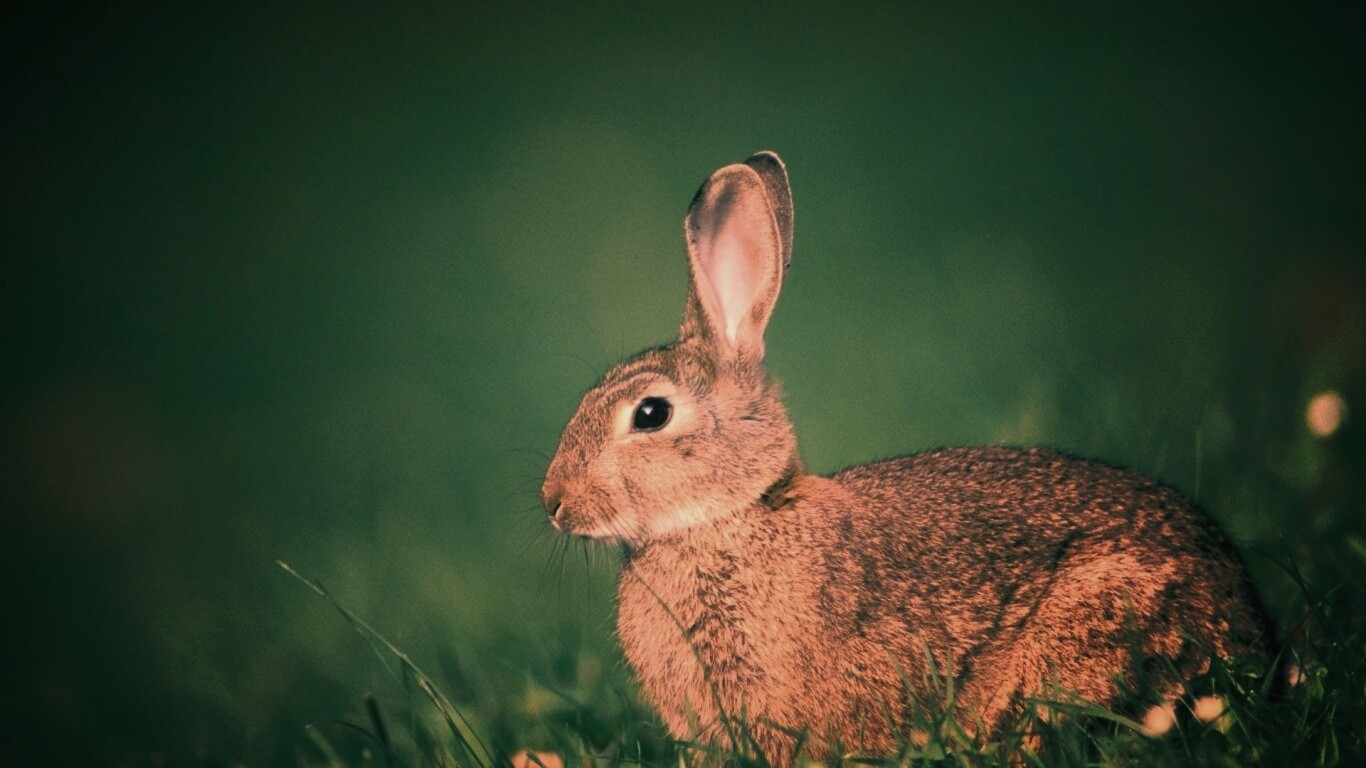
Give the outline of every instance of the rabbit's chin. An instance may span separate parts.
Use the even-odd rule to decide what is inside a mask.
[[[557,530],[567,534],[595,540],[639,546],[649,541],[666,537],[701,526],[729,513],[703,503],[694,502],[681,505],[666,512],[658,512],[647,516],[643,519],[626,520],[619,518],[596,522],[590,522],[582,526],[563,526],[552,521]]]

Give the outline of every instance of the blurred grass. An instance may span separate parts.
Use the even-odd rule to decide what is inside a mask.
[[[243,6],[15,7],[0,11],[0,81],[12,119],[0,122],[6,172],[0,175],[0,603],[10,621],[0,682],[0,759],[10,764],[296,764],[305,722],[366,721],[359,693],[386,690],[386,678],[331,607],[280,578],[281,559],[313,576],[418,662],[501,749],[532,741],[573,754],[575,738],[652,758],[664,753],[624,682],[611,637],[611,558],[556,547],[535,505],[540,471],[579,395],[610,362],[674,333],[684,290],[680,216],[704,175],[759,148],[776,148],[790,164],[797,207],[795,264],[770,331],[771,369],[782,379],[808,464],[817,471],[941,444],[1035,441],[1133,466],[1195,493],[1237,536],[1280,621],[1293,626],[1304,591],[1272,563],[1293,555],[1342,622],[1360,602],[1366,306],[1360,29],[1324,9],[1269,8],[1228,13],[1183,7],[866,8],[857,13],[798,3],[780,11],[715,5],[663,8]],[[1352,412],[1339,432],[1315,438],[1303,422],[1310,397],[1337,390]]]

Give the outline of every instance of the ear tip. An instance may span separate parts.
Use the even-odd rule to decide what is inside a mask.
[[[759,170],[745,163],[735,163],[718,169],[711,174],[699,188],[690,207],[696,207],[698,203],[711,196],[721,193],[725,190],[744,189],[764,189],[764,184],[762,174]]]
[[[745,164],[762,172],[764,169],[776,169],[786,175],[786,170],[785,165],[777,153],[771,150],[760,150],[751,155],[745,162]]]
[[[731,184],[738,183],[745,186],[758,186],[767,188],[775,177],[786,183],[787,174],[785,165],[777,153],[770,150],[762,150],[753,154],[742,163],[736,163],[722,167],[713,172],[698,190],[694,203],[704,195],[708,188],[724,183]]]

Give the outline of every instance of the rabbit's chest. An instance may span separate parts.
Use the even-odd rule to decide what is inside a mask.
[[[718,556],[707,561],[663,567],[656,563],[637,563],[623,572],[620,588],[619,630],[629,655],[637,648],[649,667],[658,656],[667,656],[671,673],[681,672],[680,667],[697,666],[698,655],[712,662],[720,662],[751,654],[751,637],[755,624],[763,621],[764,607],[773,595],[740,571],[738,557]]]
[[[689,557],[686,562],[665,557],[640,559],[629,564],[622,573],[619,591],[618,633],[626,655],[647,694],[667,719],[686,718],[689,709],[699,715],[713,714],[718,695],[727,709],[787,693],[770,690],[778,681],[795,682],[800,656],[797,645],[799,615],[788,584],[767,569],[755,568],[752,554],[744,559],[741,551],[724,551]]]

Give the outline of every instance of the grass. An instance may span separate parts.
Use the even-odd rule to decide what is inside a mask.
[[[1295,669],[1296,684],[1284,687],[1283,668],[1258,660],[1220,660],[1186,686],[1191,694],[1218,694],[1227,705],[1224,714],[1207,723],[1193,715],[1190,697],[1178,703],[1174,727],[1161,737],[1146,737],[1133,719],[1063,695],[1037,700],[1039,714],[988,744],[976,744],[948,713],[921,705],[896,755],[844,755],[823,765],[950,766],[1111,766],[1360,765],[1366,754],[1366,592],[1357,577],[1341,577],[1326,584],[1308,578],[1288,554],[1274,558],[1295,598],[1281,608],[1284,664]],[[700,743],[672,741],[636,696],[621,665],[603,663],[600,650],[559,648],[550,662],[526,669],[523,690],[507,690],[467,674],[450,696],[405,654],[320,585],[281,563],[282,567],[336,607],[398,684],[384,701],[365,693],[358,713],[332,722],[308,726],[295,755],[300,766],[355,766],[480,768],[637,765],[678,767],[728,765],[762,768],[770,763],[748,737],[743,717],[733,714],[728,725],[731,747],[721,751]],[[1366,551],[1350,546],[1349,574],[1366,571]],[[929,681],[951,700],[953,680],[947,673]],[[798,762],[815,762],[799,753]]]

